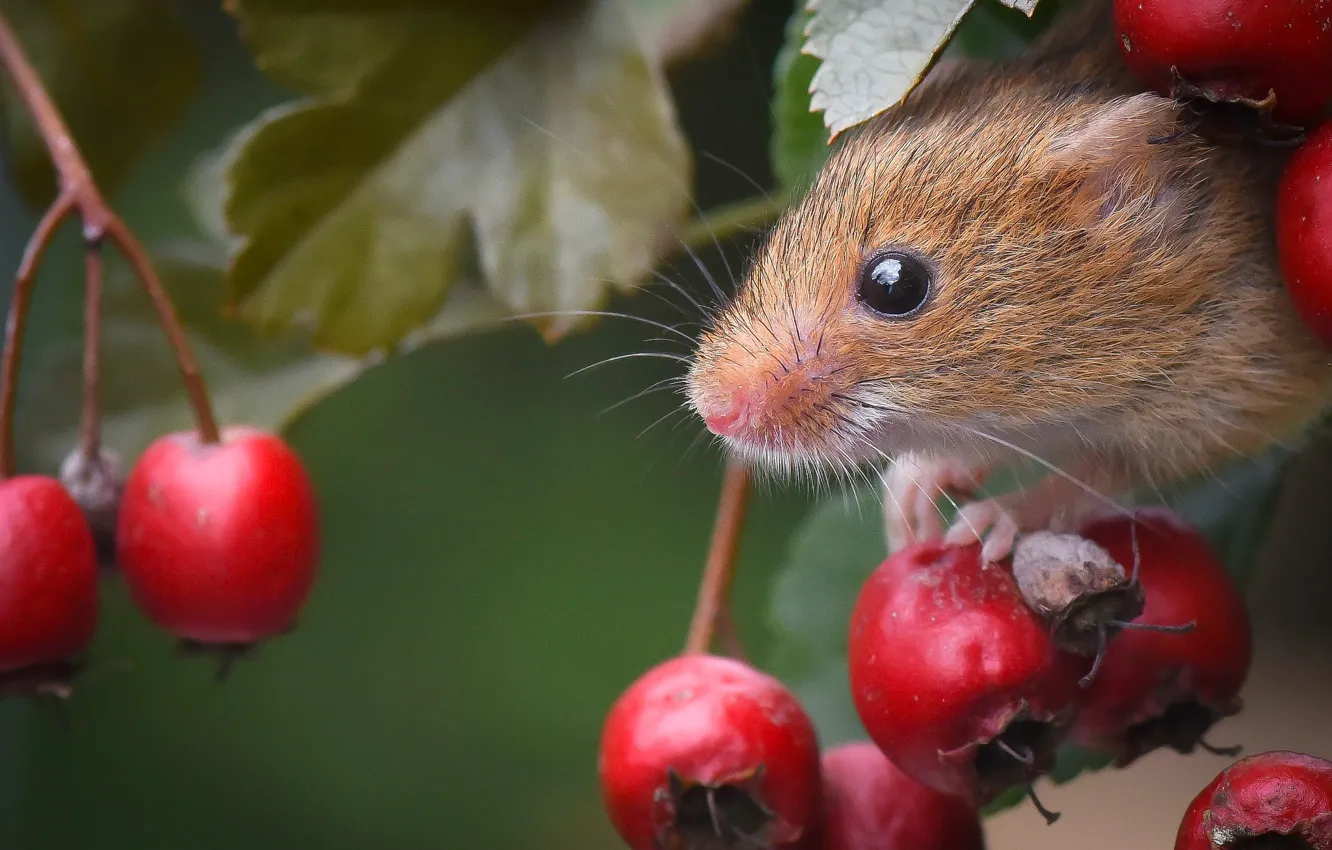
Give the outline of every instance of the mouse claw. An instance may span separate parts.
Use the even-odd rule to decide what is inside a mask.
[[[895,552],[916,542],[941,539],[944,534],[943,516],[935,501],[939,496],[963,496],[976,492],[986,471],[951,460],[937,460],[918,455],[903,455],[898,458],[884,475],[885,496],[884,500],[885,528],[889,552]]]
[[[987,499],[966,504],[960,508],[957,518],[944,536],[945,543],[960,545],[982,542],[982,558],[985,563],[992,563],[1002,560],[1011,554],[1020,526],[1016,515],[999,499]]]

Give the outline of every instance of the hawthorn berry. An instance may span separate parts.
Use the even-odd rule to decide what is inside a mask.
[[[1332,846],[1332,761],[1297,752],[1275,751],[1242,758],[1225,769],[1196,797],[1187,810],[1177,834],[1175,850],[1329,850]]]
[[[814,726],[793,694],[778,680],[742,662],[710,655],[685,655],[663,662],[639,678],[615,702],[604,723],[598,767],[605,805],[615,829],[633,850],[729,850],[742,847],[797,848],[817,829],[821,800],[819,748]]]
[[[1165,509],[1148,509],[1127,518],[1114,518],[1093,524],[1081,533],[1126,565],[1134,564],[1134,536],[1137,540],[1137,576],[1146,601],[1141,615],[1109,641],[1101,666],[1080,708],[1071,735],[1086,745],[1112,752],[1121,767],[1164,745],[1191,754],[1213,723],[1240,711],[1239,693],[1247,676],[1252,656],[1250,622],[1242,593],[1202,535]],[[1149,627],[1174,627],[1192,623],[1187,631],[1156,631]]]
[[[1114,16],[1122,57],[1142,83],[1171,96],[1201,98],[1204,102],[1245,104],[1266,109],[1271,95],[1276,95],[1271,117],[1286,124],[1308,126],[1316,122],[1332,98],[1332,0],[1114,0]]]
[[[92,536],[80,507],[57,480],[44,476],[19,476],[0,482],[0,679],[20,679],[39,690],[46,676],[32,674],[36,668],[48,668],[56,678],[65,678],[69,661],[88,646],[95,631],[98,609],[98,573]]]
[[[244,426],[224,429],[219,443],[205,443],[193,432],[177,432],[157,439],[142,455],[126,482],[116,535],[118,565],[136,603],[158,626],[186,641],[214,648],[238,650],[291,629],[315,579],[319,549],[317,508],[314,490],[298,457],[279,437]]]
[[[1277,198],[1277,236],[1279,259],[1290,295],[1305,322],[1323,341],[1332,347],[1332,122],[1328,122],[1313,134],[1292,156],[1285,167]]]
[[[1025,604],[1007,562],[983,565],[980,544],[961,546],[926,541],[906,548],[889,557],[864,584],[852,616],[849,640],[850,681],[856,709],[872,740],[902,771],[924,785],[983,806],[1007,788],[1029,784],[1053,766],[1056,748],[1072,720],[1080,690],[1078,682],[1091,661],[1058,650],[1047,624]]]
[[[978,810],[963,798],[944,794],[920,784],[903,773],[872,743],[855,742],[825,751],[822,760],[824,800],[823,824],[817,845],[818,850],[985,850],[984,834]]]

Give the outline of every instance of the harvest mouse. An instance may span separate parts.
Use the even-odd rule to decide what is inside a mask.
[[[1180,478],[1300,436],[1332,402],[1332,356],[1300,321],[1286,294],[1276,258],[1273,207],[1282,151],[1215,144],[1181,128],[1180,105],[1134,85],[1115,48],[1109,0],[1090,0],[1021,58],[1000,64],[965,62],[932,76],[901,104],[844,138],[806,195],[770,232],[732,300],[721,306],[700,339],[688,376],[688,402],[730,449],[773,471],[822,473],[888,462],[885,504],[893,546],[942,535],[956,543],[982,539],[987,560],[1004,558],[1018,533],[1039,529],[1072,530],[1131,490]],[[1040,462],[1050,473],[1029,489],[964,504],[953,527],[943,530],[933,499],[942,492],[966,497],[993,469],[1023,458]]]

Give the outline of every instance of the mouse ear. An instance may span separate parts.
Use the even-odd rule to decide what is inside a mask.
[[[1180,108],[1175,101],[1153,94],[1139,94],[1115,99],[1082,116],[1079,120],[1055,135],[1046,151],[1051,168],[1061,176],[1077,181],[1079,188],[1075,210],[1081,210],[1091,217],[1105,219],[1131,205],[1168,200],[1161,193],[1162,188],[1172,183],[1176,172],[1196,166],[1197,143],[1181,137]],[[1177,152],[1178,156],[1170,156],[1165,149]]]
[[[1151,146],[1173,138],[1183,129],[1180,122],[1180,108],[1176,101],[1151,93],[1115,98],[1085,115],[1076,123],[1056,134],[1046,151],[1057,166],[1110,165],[1130,159],[1151,157]]]

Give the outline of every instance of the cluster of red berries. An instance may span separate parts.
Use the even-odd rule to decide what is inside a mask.
[[[249,427],[225,428],[218,442],[203,442],[195,432],[170,433],[149,447],[123,482],[114,456],[104,451],[90,459],[79,449],[64,466],[62,480],[40,475],[18,475],[0,483],[0,691],[65,694],[78,656],[86,650],[94,634],[98,615],[99,555],[94,528],[110,535],[101,555],[112,558],[136,603],[150,619],[192,648],[219,652],[228,659],[290,628],[313,583],[318,555],[318,522],[314,492],[300,460],[280,438]]]
[[[1332,347],[1332,123],[1327,120],[1332,109],[1332,0],[1115,0],[1116,25],[1125,62],[1144,84],[1189,102],[1203,115],[1220,117],[1224,121],[1261,119],[1261,139],[1300,145],[1286,165],[1277,200],[1277,241],[1280,261],[1293,302],[1311,329]]]
[[[745,847],[873,850],[983,847],[980,809],[1011,788],[1026,788],[1054,767],[1057,747],[1069,740],[1111,755],[1120,768],[1163,746],[1188,754],[1200,746],[1219,753],[1202,739],[1215,722],[1237,712],[1251,659],[1250,625],[1241,593],[1200,534],[1163,509],[1093,523],[1078,535],[1033,534],[1021,539],[1010,559],[984,565],[978,545],[915,544],[889,557],[865,582],[850,620],[848,659],[852,697],[871,742],[841,746],[822,754],[814,726],[797,699],[780,681],[740,661],[702,654],[682,655],[652,669],[622,694],[605,720],[599,766],[606,807],[618,832],[633,850],[708,850]],[[1278,777],[1252,793],[1290,821],[1249,819],[1233,836],[1332,830],[1332,817],[1299,815],[1310,794]],[[1219,810],[1239,799],[1213,793],[1214,801],[1195,804]],[[1209,815],[1200,829],[1216,830],[1217,818]],[[1231,844],[1186,844],[1180,850]],[[1230,781],[1248,769],[1235,766]]]

